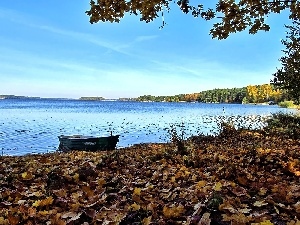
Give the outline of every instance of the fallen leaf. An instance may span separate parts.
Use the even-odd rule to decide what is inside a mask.
[[[223,185],[219,182],[215,184],[214,189],[216,191],[221,191],[222,186]]]
[[[210,213],[204,213],[199,222],[198,221],[198,225],[210,225],[211,221],[210,217]]]
[[[257,207],[261,207],[267,205],[268,203],[263,200],[259,201],[254,202],[254,204],[253,205]]]
[[[185,211],[184,206],[183,207],[180,203],[178,206],[172,206],[170,207],[164,206],[163,211],[164,216],[168,218],[176,218],[182,215]]]
[[[134,190],[133,195],[137,195],[140,196],[141,194],[141,188],[137,188],[137,186]]]
[[[135,203],[134,203],[129,207],[134,211],[136,211],[140,209],[140,205],[139,205]]]

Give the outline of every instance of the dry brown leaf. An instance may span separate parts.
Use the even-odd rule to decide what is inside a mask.
[[[177,206],[169,206],[171,207],[164,206],[163,209],[163,213],[165,217],[170,218],[176,218],[180,216],[185,212],[185,207],[180,204]]]
[[[17,225],[20,221],[20,219],[16,216],[13,215],[9,213],[8,216],[8,220],[10,225]]]

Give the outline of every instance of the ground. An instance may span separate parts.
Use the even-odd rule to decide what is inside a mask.
[[[290,139],[277,132],[224,129],[219,136],[196,136],[184,141],[167,144],[144,144],[109,152],[82,152],[56,153],[15,157],[7,156],[0,157],[0,224],[145,224],[200,224],[205,225],[212,224],[286,224],[291,225],[300,224],[300,141],[296,138]]]

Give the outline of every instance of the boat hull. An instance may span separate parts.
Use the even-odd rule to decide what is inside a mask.
[[[98,137],[88,136],[76,135],[70,136],[60,135],[62,136],[58,136],[60,143],[58,149],[58,150],[63,151],[81,150],[82,151],[97,151],[114,150],[119,140],[119,135],[115,135],[104,137]]]

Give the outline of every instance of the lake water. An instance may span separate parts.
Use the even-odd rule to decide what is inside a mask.
[[[233,118],[239,121],[244,126],[254,125],[255,126],[261,126],[261,119],[279,111],[284,112],[293,112],[293,110],[280,108],[277,106],[253,105],[227,104],[178,103],[154,102],[132,102],[61,100],[44,100],[40,99],[34,100],[23,100],[5,99],[0,101],[0,148],[2,155],[22,155],[30,153],[43,153],[55,151],[59,143],[57,136],[62,135],[72,135],[77,134],[97,136],[108,136],[112,130],[112,134],[120,134],[120,138],[117,147],[126,147],[134,144],[154,142],[168,142],[170,139],[169,131],[171,127],[175,127],[178,133],[183,133],[185,137],[201,133],[212,133],[217,132],[217,123],[221,118],[229,120]]]

